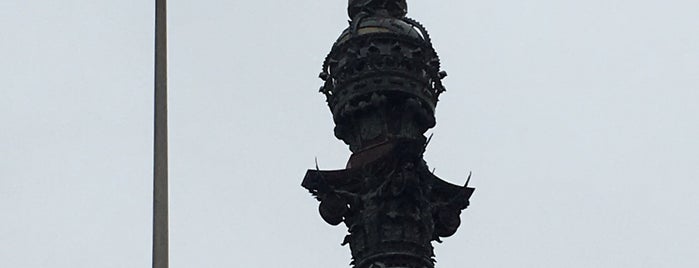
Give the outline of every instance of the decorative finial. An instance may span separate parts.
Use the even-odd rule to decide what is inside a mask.
[[[353,19],[362,12],[367,13],[373,15],[380,15],[398,18],[402,18],[406,16],[407,12],[407,5],[406,0],[349,0],[349,4],[348,11],[349,17]]]

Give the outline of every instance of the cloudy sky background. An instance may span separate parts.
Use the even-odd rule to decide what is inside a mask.
[[[477,188],[457,234],[436,247],[438,267],[699,267],[699,205],[699,2],[694,0],[550,0],[438,1],[410,0],[408,14],[428,27],[449,77],[437,111],[437,126],[425,159],[440,177],[460,185],[473,170],[472,185]],[[306,169],[313,168],[316,156],[322,169],[342,168],[350,153],[345,145],[333,137],[331,117],[322,95],[317,92],[321,62],[346,23],[346,1],[201,0],[197,1],[169,0],[171,267],[349,267],[349,249],[339,245],[347,229],[326,225],[317,213],[317,202],[299,185]],[[150,261],[151,216],[153,13],[152,0],[0,1],[0,263],[0,267],[16,268],[149,267]]]

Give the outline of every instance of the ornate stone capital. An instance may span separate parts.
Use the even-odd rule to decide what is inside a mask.
[[[301,185],[320,201],[319,214],[330,225],[346,224],[349,233],[342,244],[349,244],[355,268],[434,268],[432,241],[453,235],[461,224],[460,212],[467,207],[474,190],[466,185],[460,186],[443,181],[432,173],[423,159],[427,141],[423,134],[435,125],[435,110],[440,94],[445,91],[442,80],[447,74],[440,69],[440,61],[426,29],[418,22],[406,17],[407,7],[405,0],[350,0],[348,11],[351,18],[349,27],[341,34],[324,62],[320,76],[324,83],[320,90],[325,96],[335,124],[335,136],[345,142],[353,153],[345,169],[332,171],[308,170]]]

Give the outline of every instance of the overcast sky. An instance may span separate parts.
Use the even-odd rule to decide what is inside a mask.
[[[480,1],[446,0],[409,0],[409,15],[426,25],[449,76],[437,110],[437,127],[425,157],[438,176],[461,185],[472,170],[471,185],[477,188],[457,234],[435,248],[439,267],[699,267],[699,16],[699,0],[502,0]],[[322,170],[343,168],[350,150],[333,136],[331,115],[318,88],[321,62],[346,24],[346,1],[169,0],[171,264],[173,268],[214,267],[349,267],[349,248],[339,246],[347,229],[327,225],[317,213],[317,203],[299,184],[316,156]],[[129,268],[150,266],[152,167],[153,1],[131,0],[4,1],[0,2],[0,268]]]

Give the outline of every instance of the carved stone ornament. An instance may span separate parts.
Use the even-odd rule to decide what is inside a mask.
[[[335,43],[325,61],[320,76],[324,83],[320,90],[326,97],[335,125],[335,136],[345,142],[353,153],[345,169],[332,171],[308,170],[302,184],[320,201],[319,214],[330,225],[346,224],[349,232],[342,245],[349,244],[353,257],[352,266],[359,268],[434,267],[432,242],[453,235],[461,224],[460,212],[467,207],[474,189],[445,182],[432,173],[422,157],[428,142],[423,133],[435,126],[435,110],[439,95],[445,91],[442,80],[447,74],[440,69],[439,58],[432,45],[428,32],[420,23],[406,17],[407,6],[405,1],[376,0],[350,0],[348,11],[351,21]]]

